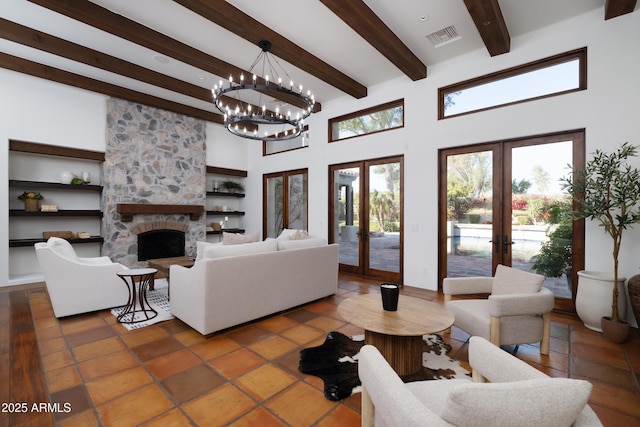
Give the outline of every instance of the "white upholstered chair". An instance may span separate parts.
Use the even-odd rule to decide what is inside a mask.
[[[544,276],[515,269],[498,264],[494,277],[473,277],[445,278],[443,282],[443,291],[445,295],[445,307],[455,315],[454,325],[471,335],[483,336],[497,346],[540,342],[540,352],[545,355],[549,353],[550,335],[550,314],[554,305],[554,297],[551,291],[543,287]],[[490,293],[488,299],[465,299],[453,300],[452,296],[464,294],[479,294]]]
[[[78,257],[70,243],[63,239],[52,237],[46,242],[41,242],[34,245],[38,260],[44,274],[47,288],[51,301],[55,316],[59,317],[88,312],[125,305],[130,297],[126,285],[115,273],[129,268],[121,264],[113,263],[107,256],[91,258]]]
[[[469,362],[473,370],[473,379],[432,380],[403,383],[377,349],[370,345],[363,346],[359,354],[358,371],[362,386],[362,426],[400,426],[404,427],[427,426],[431,427],[446,426],[471,427],[498,426],[532,426],[541,427],[574,426],[578,427],[603,425],[587,403],[593,386],[588,381],[564,378],[552,378],[480,337],[471,337],[468,350]]]

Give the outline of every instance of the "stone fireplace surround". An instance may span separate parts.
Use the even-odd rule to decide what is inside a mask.
[[[205,176],[206,170],[205,121],[116,98],[110,98],[107,102],[107,127],[105,160],[102,172],[103,193],[102,198],[103,213],[102,232],[104,238],[103,253],[113,260],[133,268],[146,266],[146,261],[138,262],[137,235],[142,232],[157,229],[171,229],[185,231],[185,256],[195,256],[197,241],[206,239],[204,215],[197,216],[159,209],[156,213],[151,209],[124,219],[118,210],[118,205],[180,205],[201,206],[204,211],[205,199]]]

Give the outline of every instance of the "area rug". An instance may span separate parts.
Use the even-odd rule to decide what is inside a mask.
[[[358,377],[358,354],[364,343],[364,335],[355,336],[351,338],[338,332],[333,331],[329,333],[322,345],[302,350],[300,355],[299,372],[320,377],[324,383],[324,395],[328,400],[335,401],[344,399],[361,390],[361,383]],[[421,372],[407,376],[400,377],[406,382],[415,381],[462,378],[470,376],[470,372],[463,368],[459,363],[448,356],[451,346],[444,341],[440,335],[432,334],[423,336],[423,368]]]
[[[168,283],[166,279],[155,279],[154,290],[147,290],[147,299],[151,307],[157,311],[158,315],[154,318],[136,323],[121,323],[125,328],[129,330],[139,329],[148,326],[164,321],[169,320],[174,318],[170,311],[170,306],[168,296]],[[112,315],[116,317],[124,311],[125,307],[117,307],[111,310]],[[140,320],[145,318],[141,313],[136,313],[134,320]]]

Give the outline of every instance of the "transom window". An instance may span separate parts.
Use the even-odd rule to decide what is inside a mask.
[[[269,141],[263,140],[263,156],[264,156],[305,148],[309,147],[309,129],[308,125],[305,125],[302,133],[298,137],[286,140],[277,140]]]
[[[441,88],[438,92],[439,105],[437,118],[442,119],[514,104],[572,92],[586,89],[586,58],[587,48],[585,47],[505,70],[472,79]]]
[[[404,126],[404,99],[398,100],[330,119],[329,122],[329,142],[332,142],[355,137],[402,127]]]

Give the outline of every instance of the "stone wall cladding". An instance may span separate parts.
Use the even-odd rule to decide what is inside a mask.
[[[103,211],[102,234],[104,238],[103,253],[113,260],[133,268],[147,266],[137,261],[137,231],[148,227],[147,223],[167,222],[185,224],[186,256],[195,256],[196,241],[205,239],[205,215],[196,221],[191,221],[188,215],[165,214],[151,215],[135,215],[132,222],[122,223],[116,209],[118,203],[181,204],[205,205],[205,175],[206,171],[205,122],[191,117],[111,97],[107,102],[106,154],[102,172],[103,191],[102,200]]]

